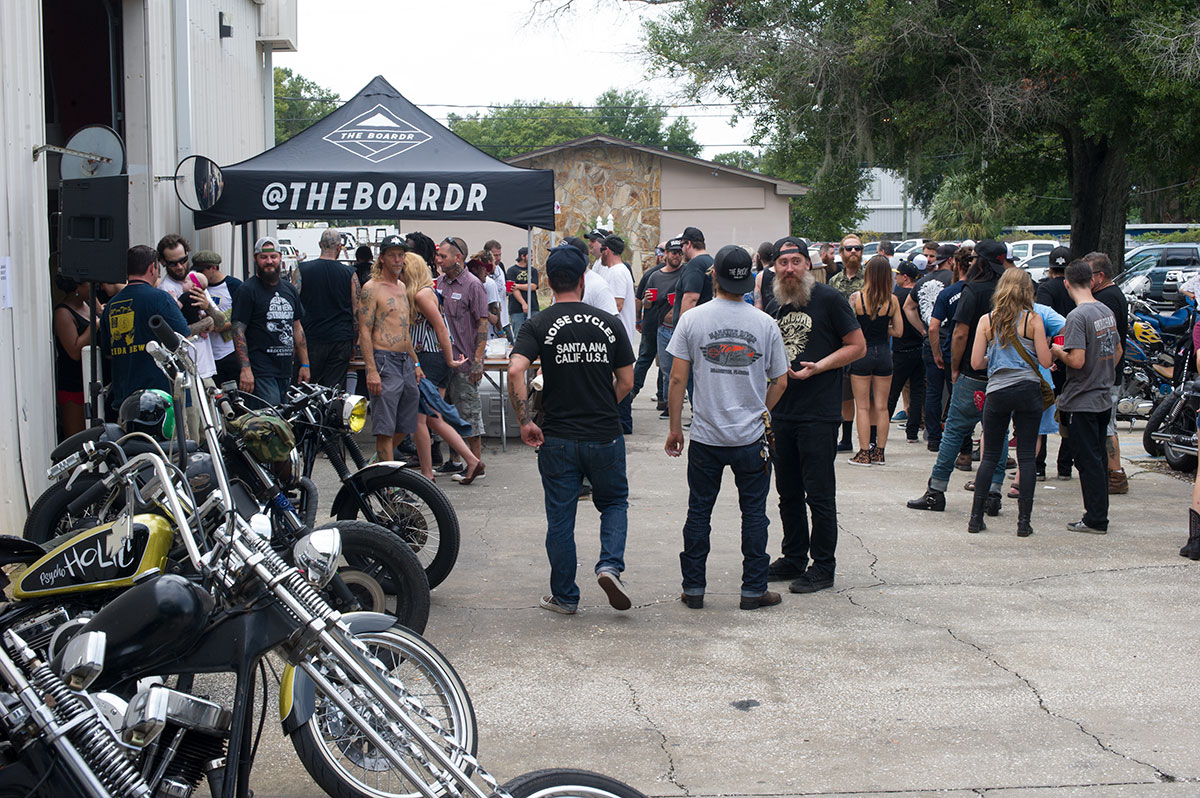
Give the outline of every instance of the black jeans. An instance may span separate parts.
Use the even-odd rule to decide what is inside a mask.
[[[1111,410],[1094,412],[1078,411],[1061,411],[1060,416],[1067,428],[1070,441],[1071,453],[1074,458],[1083,497],[1084,511],[1082,519],[1087,526],[1106,531],[1108,523],[1108,464],[1106,448],[1107,429]]]
[[[925,371],[924,417],[929,443],[935,445],[940,442],[943,428],[943,395],[947,380],[945,370],[936,364],[928,340],[922,347],[922,358]]]
[[[814,571],[832,578],[836,565],[835,554],[838,533],[837,526],[835,460],[840,422],[795,422],[775,420],[773,424],[776,438],[776,482],[782,526],[782,558],[797,570],[805,570],[810,560]],[[810,528],[808,512],[812,515]]]
[[[760,597],[767,589],[769,558],[766,549],[769,520],[766,513],[766,501],[770,488],[770,467],[768,461],[764,461],[761,440],[745,446],[729,447],[711,446],[694,440],[689,443],[687,476],[689,489],[689,500],[687,516],[683,529],[684,547],[680,554],[683,592],[702,596],[706,587],[706,562],[710,550],[711,514],[719,493],[724,469],[727,465],[733,473],[741,512],[741,547],[743,558],[741,593],[743,597]]]
[[[993,474],[1001,457],[1007,458],[1007,430],[1011,420],[1017,440],[1017,458],[1020,475],[1020,501],[1032,501],[1036,482],[1034,461],[1040,421],[1042,414],[1040,382],[1025,381],[999,390],[987,390],[983,412],[983,451],[977,474]],[[991,487],[990,480],[977,478],[975,482],[975,502],[980,508]]]
[[[340,390],[344,390],[352,348],[352,341],[327,342],[308,342],[308,350],[311,382]]]
[[[888,411],[889,419],[893,415],[903,388],[906,382],[910,387],[910,400],[907,414],[906,435],[909,440],[918,440],[922,417],[922,407],[925,401],[925,367],[921,348],[916,347],[906,350],[892,350],[893,374],[888,400]]]
[[[634,366],[634,383],[632,391],[635,394],[639,393],[643,387],[648,373],[654,362],[657,355],[658,324],[643,324],[638,356]],[[659,391],[661,387],[661,380],[657,380],[656,385],[656,401],[662,401],[667,397]]]

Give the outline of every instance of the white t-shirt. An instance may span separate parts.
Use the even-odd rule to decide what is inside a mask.
[[[583,302],[596,308],[614,315],[618,315],[615,299],[608,285],[607,280],[592,270],[588,270],[585,274],[585,282]]]
[[[510,322],[510,317],[508,307],[506,285],[506,273],[501,264],[496,263],[492,272],[489,276],[491,282],[495,284],[498,290],[500,305],[500,322],[501,328],[507,327]]]
[[[200,337],[196,342],[192,354],[197,366],[200,378],[212,377],[216,374],[215,357],[211,340],[214,334]],[[177,300],[188,290],[184,283],[175,280],[166,274],[161,280],[158,287],[168,293]],[[206,295],[211,303],[213,297],[206,291]]]
[[[498,289],[494,280],[489,278],[483,281],[483,285],[485,290],[489,306],[493,303],[499,303],[502,309],[506,303],[502,301],[502,291]],[[492,339],[500,337],[505,337],[503,333],[488,322],[488,338]]]
[[[232,310],[232,298],[229,288],[229,279],[227,276],[222,282],[215,285],[210,285],[208,292],[217,308],[228,317]],[[214,334],[209,336],[214,358],[219,361],[234,351],[234,345],[232,340],[227,341],[219,334]]]
[[[788,360],[780,328],[772,317],[743,301],[715,297],[713,301],[695,307],[679,319],[668,347],[669,354],[690,361],[694,382],[691,439],[707,445],[724,447],[747,446],[763,435],[765,403],[768,381],[787,373]]]
[[[620,319],[631,341],[635,339],[636,317],[636,305],[635,288],[630,270],[622,262],[612,266],[605,266],[601,265],[593,267],[593,271],[604,277],[614,298],[623,300],[623,304],[616,314]]]

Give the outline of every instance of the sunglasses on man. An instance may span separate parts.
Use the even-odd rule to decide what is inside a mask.
[[[842,246],[843,251],[849,252],[858,251],[863,251],[864,247],[861,245],[856,246]]]
[[[178,266],[185,265],[190,258],[186,255],[180,259],[176,260],[163,260],[164,265],[169,266]]]
[[[460,252],[460,253],[464,258],[468,255],[462,248],[457,241],[450,237],[447,237],[442,243],[451,245]]]

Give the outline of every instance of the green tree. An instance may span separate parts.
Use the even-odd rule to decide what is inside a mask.
[[[713,156],[711,160],[716,163],[750,171],[759,171],[761,164],[761,157],[752,151],[748,150],[737,150],[739,151],[724,152]]]
[[[287,140],[338,108],[342,104],[339,95],[294,72],[290,68],[274,67],[275,139],[277,144]]]
[[[793,140],[822,155],[819,171],[823,175],[840,163],[869,163],[921,175],[927,158],[959,155],[974,163],[1004,161],[1051,135],[1057,141],[1060,169],[1067,179],[1072,237],[1076,249],[1101,249],[1118,258],[1122,255],[1125,220],[1135,175],[1152,171],[1177,174],[1200,155],[1200,138],[1193,135],[1200,117],[1200,60],[1194,57],[1200,14],[1192,0],[1126,0],[1122,2],[1080,3],[1075,0],[1009,0],[1005,2],[947,3],[943,0],[846,0],[815,4],[802,0],[678,0],[661,16],[645,25],[644,43],[655,64],[668,74],[734,99],[775,144]]]
[[[967,174],[951,176],[944,180],[933,198],[924,233],[926,237],[939,240],[958,239],[968,239],[978,240],[998,235],[1002,226],[1001,217],[996,204],[989,201],[978,175]]]

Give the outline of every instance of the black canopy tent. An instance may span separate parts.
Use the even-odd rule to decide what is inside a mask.
[[[226,222],[245,223],[262,219],[329,219],[464,220],[500,222],[527,229],[555,227],[553,171],[513,167],[471,146],[404,98],[380,75],[345,104],[291,139],[252,158],[221,169],[222,185],[217,203],[194,215],[198,230]]]

